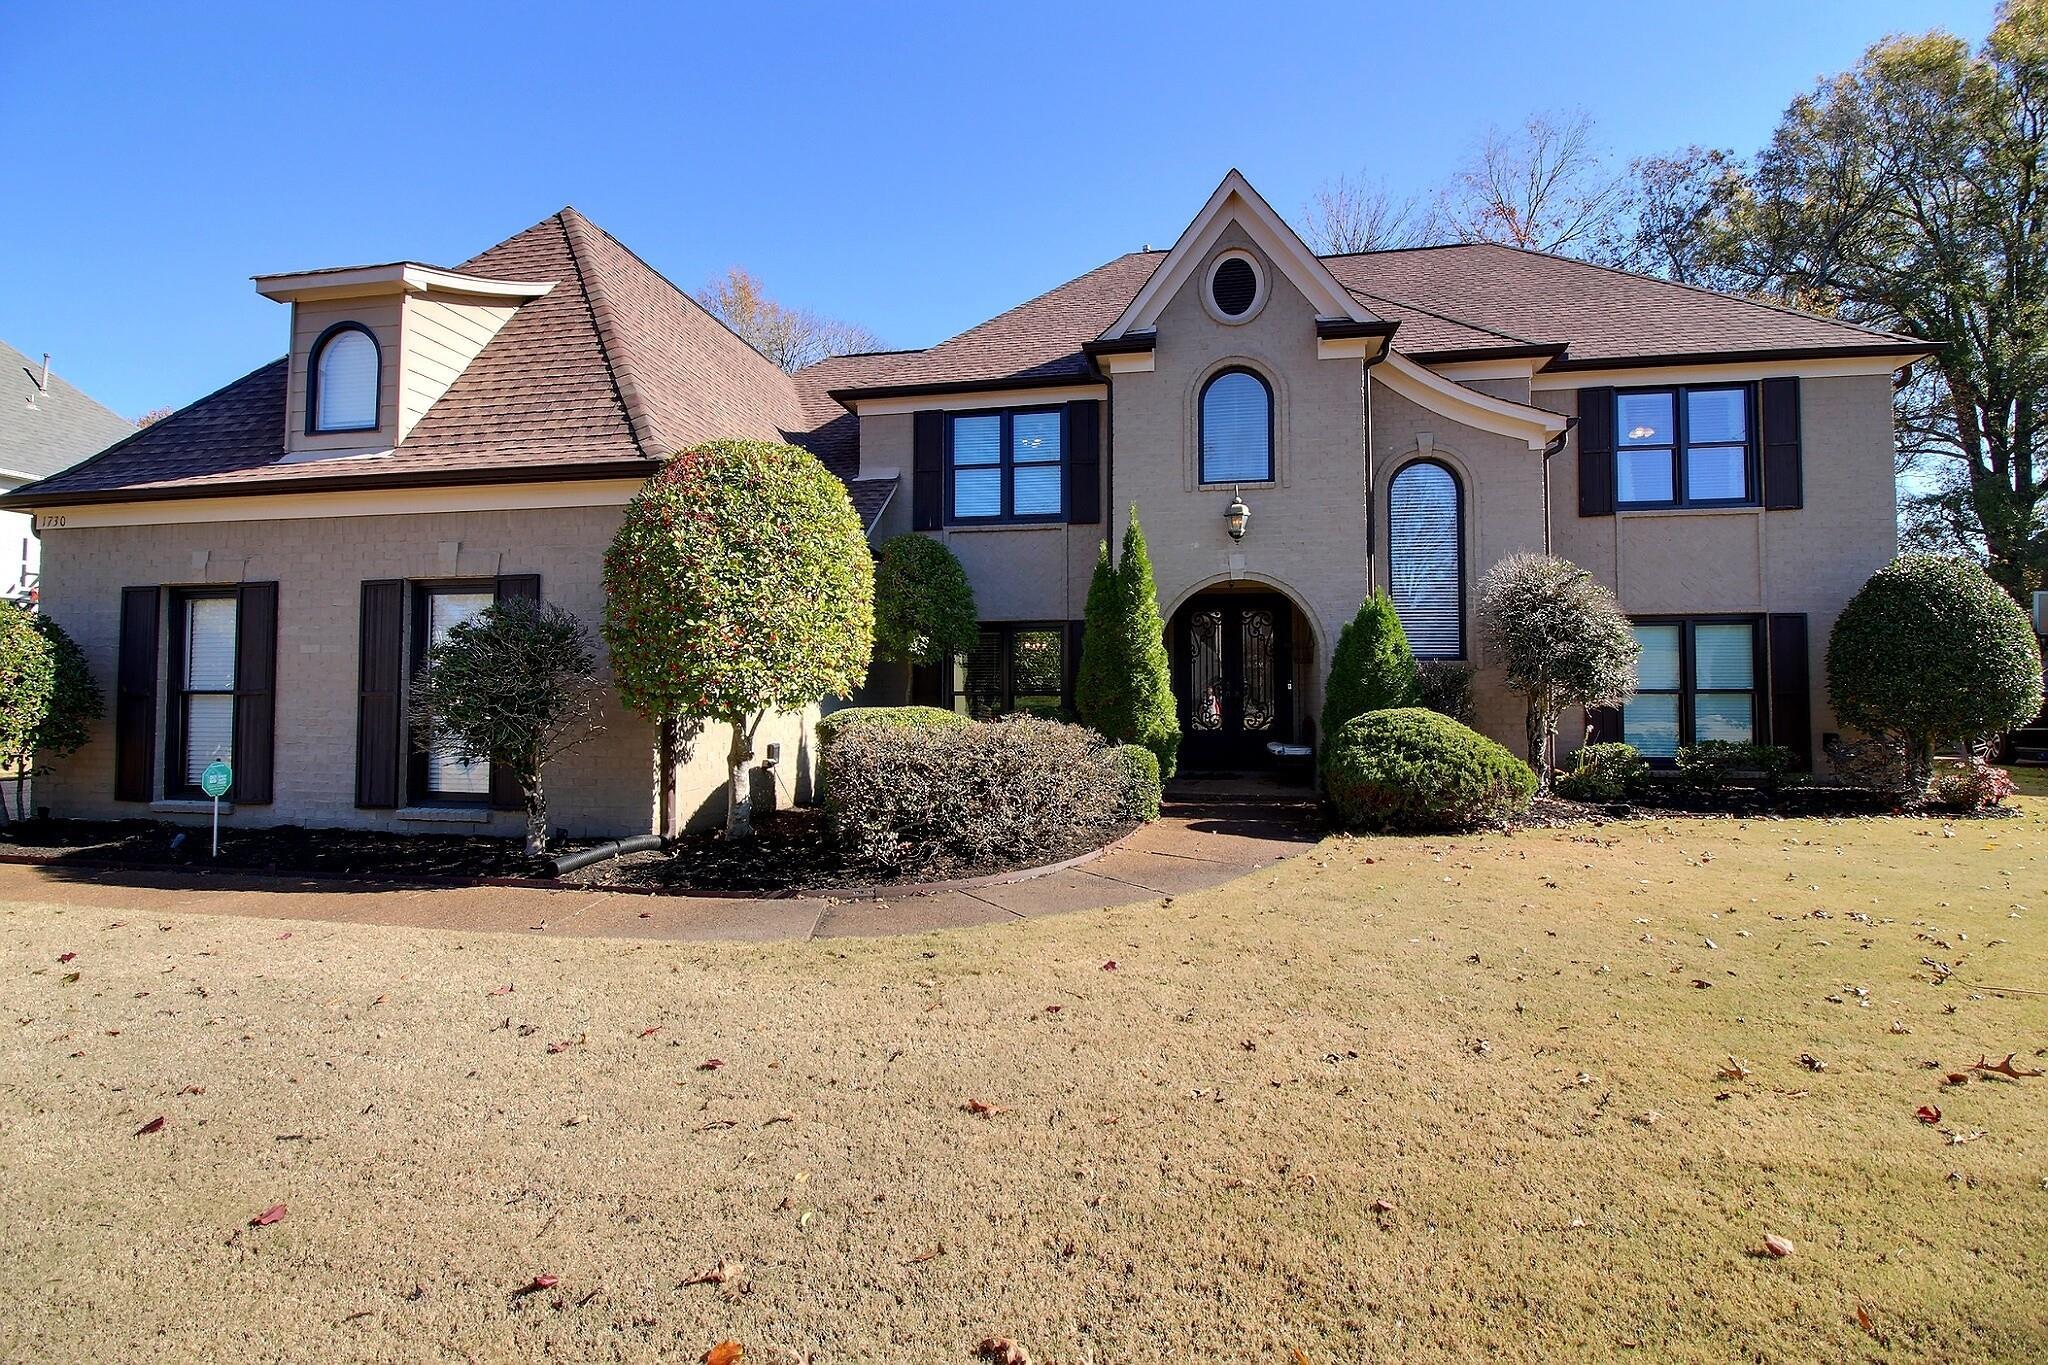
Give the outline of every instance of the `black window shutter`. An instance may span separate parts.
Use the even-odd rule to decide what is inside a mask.
[[[1802,769],[1812,767],[1811,707],[1808,652],[1808,619],[1804,613],[1777,613],[1768,617],[1768,659],[1770,698],[1770,738],[1773,743],[1793,751]]]
[[[490,804],[500,809],[519,809],[523,807],[523,795],[507,764],[493,761],[490,774]],[[495,598],[498,602],[516,600],[541,601],[540,577],[536,574],[501,575],[496,581]]]
[[[1614,390],[1610,386],[1579,389],[1579,422],[1576,432],[1578,448],[1578,489],[1579,515],[1583,517],[1612,515],[1614,511],[1615,454],[1614,449]]]
[[[1620,707],[1589,707],[1586,713],[1589,743],[1607,743],[1620,742],[1623,737],[1623,714]]]
[[[1063,663],[1063,704],[1068,711],[1078,717],[1077,688],[1082,651],[1084,646],[1085,620],[1072,620],[1067,623]]]
[[[233,783],[229,799],[242,804],[267,804],[273,800],[275,680],[276,671],[278,586],[274,581],[239,584],[236,591],[235,694],[233,728]]]
[[[1764,503],[1769,509],[1796,509],[1803,506],[1803,475],[1800,428],[1801,424],[1799,380],[1795,378],[1777,378],[1760,381],[1760,417]]]
[[[942,411],[919,411],[914,416],[913,441],[913,530],[934,530],[942,527],[944,520],[944,481],[946,414]]]
[[[400,805],[400,779],[406,732],[402,712],[404,583],[396,579],[364,581],[361,588],[356,784],[356,806],[371,809],[391,809]]]
[[[117,670],[115,800],[150,801],[153,795],[155,729],[157,710],[157,657],[159,588],[152,586],[123,588]]]
[[[409,716],[404,716],[400,723],[405,739],[403,746],[405,783],[403,799],[418,802],[428,797],[428,754],[421,744],[423,737],[412,724]],[[410,670],[415,676],[425,669],[429,642],[429,609],[427,589],[415,583],[410,592],[409,663]]]
[[[1067,403],[1067,438],[1068,522],[1074,524],[1093,524],[1101,522],[1101,402],[1093,400]]]

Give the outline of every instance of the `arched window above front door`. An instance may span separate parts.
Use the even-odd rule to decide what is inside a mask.
[[[1464,657],[1462,488],[1449,467],[1432,460],[1418,460],[1400,469],[1391,480],[1389,495],[1389,575],[1391,595],[1413,654],[1420,659],[1455,659]]]
[[[1265,380],[1248,369],[1233,368],[1220,371],[1205,384],[1200,395],[1200,482],[1204,484],[1232,484],[1266,482],[1273,480],[1273,392]]]

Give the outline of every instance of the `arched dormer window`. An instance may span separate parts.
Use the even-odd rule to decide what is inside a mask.
[[[1274,479],[1273,450],[1273,394],[1265,379],[1246,368],[1228,368],[1211,377],[1200,394],[1200,482],[1204,484],[1264,483]]]
[[[1464,658],[1464,565],[1462,488],[1454,472],[1436,460],[1417,460],[1396,471],[1389,488],[1389,575],[1392,599],[1414,655],[1422,659]]]
[[[326,329],[315,342],[309,357],[309,388],[307,402],[307,432],[311,434],[374,430],[378,425],[381,359],[378,344],[368,328],[357,322],[340,322]]]

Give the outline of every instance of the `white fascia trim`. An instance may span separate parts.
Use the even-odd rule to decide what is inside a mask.
[[[1463,361],[1437,365],[1429,367],[1438,375],[1460,381],[1475,379],[1485,380],[1506,379],[1532,379],[1540,358]]]
[[[1935,353],[1931,351],[1919,355],[1798,359],[1755,362],[1574,371],[1559,374],[1538,372],[1531,383],[1534,391],[1559,391],[1604,386],[1648,386],[1738,381],[1783,376],[1822,378],[1890,375],[1907,366],[1929,358]]]
[[[1098,368],[1110,375],[1153,372],[1155,368],[1155,356],[1153,351],[1102,354],[1095,357]]]
[[[1385,347],[1387,338],[1378,336],[1341,338],[1317,338],[1318,360],[1349,359],[1370,359],[1378,356]]]
[[[624,504],[644,485],[644,479],[624,478],[586,481],[274,494],[38,508],[34,512],[38,531],[100,527],[185,524],[482,511],[539,510]]]
[[[1395,350],[1369,373],[1395,392],[1422,407],[1470,427],[1525,441],[1529,449],[1540,451],[1567,428],[1567,417],[1472,390],[1434,373]]]
[[[1379,320],[1340,284],[1325,265],[1238,171],[1231,169],[1136,296],[1100,339],[1111,340],[1154,326],[1162,311],[1197,267],[1228,221],[1238,221],[1259,247],[1317,307],[1319,317],[1365,322]]]
[[[861,417],[909,414],[920,411],[1047,406],[1070,401],[1106,398],[1108,390],[1102,383],[1037,388],[993,390],[863,399],[856,396],[849,399],[854,412]]]
[[[402,262],[335,270],[253,276],[258,293],[277,301],[296,301],[327,298],[436,291],[481,297],[528,300],[543,296],[554,287],[553,282],[524,282],[489,279],[412,263]]]

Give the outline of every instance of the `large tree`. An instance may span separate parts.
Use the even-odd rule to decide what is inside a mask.
[[[633,497],[605,556],[606,612],[603,630],[621,700],[661,724],[665,764],[671,763],[680,722],[718,723],[730,727],[726,832],[737,839],[751,834],[751,762],[755,735],[768,714],[796,712],[826,696],[844,696],[862,681],[870,658],[874,626],[874,566],[862,524],[841,481],[804,450],[785,444],[724,439],[678,454]]]
[[[1887,39],[1871,47],[1852,70],[1824,81],[1791,104],[1726,220],[1726,250],[1758,290],[1854,321],[1909,333],[1943,347],[1901,397],[1900,447],[1908,458],[1950,465],[1961,477],[1935,480],[1934,495],[1949,493],[1947,512],[1964,516],[1963,538],[1981,541],[1989,572],[2015,596],[2041,582],[2048,557],[2048,228],[2048,0],[2008,0],[1980,50],[1945,32]]]
[[[1385,183],[1362,175],[1337,177],[1321,185],[1303,209],[1302,237],[1321,255],[1351,254],[1422,245],[1429,239],[1432,220],[1415,198],[1394,196]]]
[[[812,311],[782,304],[768,293],[764,283],[744,269],[736,265],[701,288],[695,295],[699,303],[786,372],[792,373],[829,356],[884,350],[884,343],[874,332],[858,324],[829,318]]]
[[[1487,241],[1546,252],[1585,254],[1608,236],[1623,205],[1624,184],[1607,164],[1589,113],[1578,110],[1532,114],[1518,129],[1489,128],[1470,158],[1455,171],[1438,201],[1432,236],[1467,242]]]

